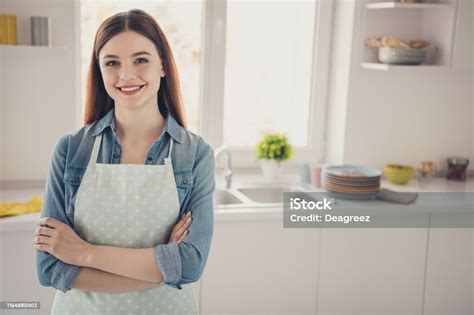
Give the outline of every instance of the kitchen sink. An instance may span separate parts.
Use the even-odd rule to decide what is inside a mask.
[[[265,187],[260,187],[244,188],[236,189],[241,193],[249,199],[255,202],[262,203],[283,203],[283,192],[298,192],[302,190],[294,186],[288,185],[289,186]]]
[[[242,204],[243,202],[233,194],[231,192],[218,189],[214,191],[213,199],[215,205],[223,205],[238,204]]]
[[[216,207],[223,206],[234,206],[239,208],[246,207],[263,207],[274,206],[279,204],[283,204],[283,192],[303,192],[308,191],[302,186],[289,184],[277,185],[273,184],[269,185],[253,184],[244,184],[243,186],[227,189],[215,189],[213,197],[214,204]]]

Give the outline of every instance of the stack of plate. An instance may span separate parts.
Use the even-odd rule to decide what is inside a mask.
[[[376,169],[349,165],[342,165],[338,166],[329,166],[324,169],[322,179],[322,187],[337,197],[355,199],[371,199],[376,196],[380,189],[380,181],[382,172]]]

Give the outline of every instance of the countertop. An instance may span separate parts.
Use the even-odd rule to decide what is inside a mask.
[[[463,182],[450,181],[444,178],[432,178],[430,183],[423,183],[414,178],[405,186],[393,184],[382,178],[381,187],[396,191],[427,192],[474,192],[474,180],[472,177]],[[231,187],[236,188],[248,186],[285,185],[300,185],[299,177],[296,171],[289,171],[277,178],[267,179],[262,176],[259,171],[242,169],[241,171],[234,171]],[[224,206],[216,207],[215,212],[215,221],[221,221],[232,220],[234,216],[228,214],[239,214],[240,220],[250,220],[268,219],[268,214],[280,218],[282,217],[281,205],[275,204],[258,207],[240,207]],[[39,216],[39,212],[2,218],[0,218],[0,232],[16,231],[21,230],[34,230],[34,225]],[[38,195],[42,196],[44,192],[43,188],[26,188],[21,189],[6,189],[0,190],[0,201],[4,202],[11,201],[27,201],[34,195]],[[216,189],[225,189],[224,181],[220,172],[216,172]],[[320,189],[314,187],[315,192]]]

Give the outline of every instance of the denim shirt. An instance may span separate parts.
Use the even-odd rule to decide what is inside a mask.
[[[170,136],[174,141],[171,156],[180,205],[180,216],[187,211],[192,211],[192,222],[189,228],[189,233],[181,243],[158,244],[153,247],[157,265],[164,278],[163,283],[171,287],[181,290],[181,285],[198,281],[203,272],[209,253],[213,231],[213,193],[215,188],[214,173],[214,150],[203,138],[180,126],[172,116],[167,115],[161,136],[150,146],[144,164],[150,165],[163,164],[170,145]],[[114,107],[103,118],[64,135],[54,147],[45,188],[41,217],[52,217],[74,228],[74,208],[77,191],[89,162],[95,137],[103,134],[103,139],[99,152],[98,163],[119,164],[121,156],[121,145],[115,129]],[[82,267],[65,263],[47,252],[36,250],[36,268],[39,281],[43,286],[50,286],[67,293]]]

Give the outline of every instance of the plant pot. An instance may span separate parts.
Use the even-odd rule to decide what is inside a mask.
[[[279,177],[282,173],[282,167],[281,163],[276,161],[277,160],[270,159],[268,160],[262,159],[260,163],[261,163],[261,168],[263,176],[271,178]]]

